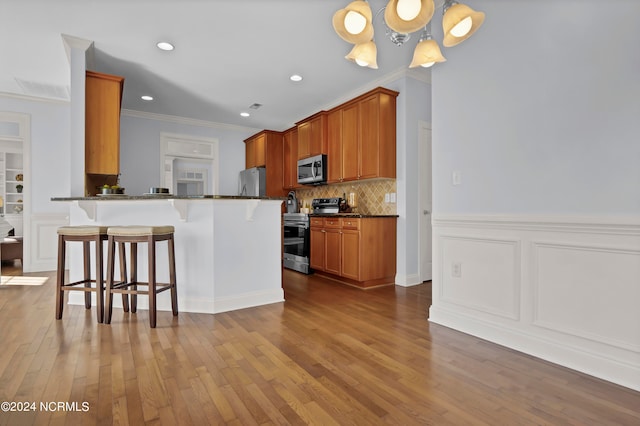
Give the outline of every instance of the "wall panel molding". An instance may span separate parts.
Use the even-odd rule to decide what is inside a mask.
[[[640,255],[640,216],[623,217],[511,215],[454,215],[438,214],[433,217],[434,274],[433,301],[429,315],[430,322],[453,328],[594,376],[640,391]],[[461,274],[455,269],[454,263],[461,263]]]
[[[57,269],[57,228],[60,226],[68,225],[68,214],[50,214],[39,214],[31,215],[31,232],[30,236],[31,240],[29,245],[31,262],[30,263],[28,272],[53,271]]]

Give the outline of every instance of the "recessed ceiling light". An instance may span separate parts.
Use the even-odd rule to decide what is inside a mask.
[[[293,75],[291,75],[290,78],[291,81],[298,82],[302,80],[303,78],[302,76],[295,74]]]
[[[246,112],[242,112],[239,114],[243,117],[249,117],[250,115],[250,114]]]
[[[147,95],[143,95],[142,97],[141,95],[141,99],[145,101],[152,101],[154,98],[151,96]]]
[[[158,42],[157,45],[158,48],[165,51],[171,51],[175,48],[174,47],[171,43],[167,42]]]

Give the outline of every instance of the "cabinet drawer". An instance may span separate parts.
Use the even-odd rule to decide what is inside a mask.
[[[310,226],[313,227],[323,227],[324,225],[324,219],[321,217],[311,217],[310,220]]]
[[[327,228],[340,228],[341,226],[341,219],[339,218],[325,218],[324,221],[324,226]]]
[[[359,230],[360,228],[360,219],[348,218],[343,218],[342,221],[342,228],[345,229],[350,229]]]

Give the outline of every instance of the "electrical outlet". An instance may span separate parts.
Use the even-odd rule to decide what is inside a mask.
[[[452,262],[451,267],[451,276],[455,278],[460,278],[461,276],[461,263],[459,262]]]
[[[390,195],[390,202],[392,203],[396,203],[396,193],[392,193],[388,194]]]
[[[385,203],[389,203],[390,201],[390,195],[389,193],[385,193],[385,195],[384,199]]]
[[[453,171],[452,174],[452,184],[455,185],[459,185],[463,182],[462,181],[461,171]]]

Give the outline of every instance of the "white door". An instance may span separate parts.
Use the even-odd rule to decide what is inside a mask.
[[[432,280],[432,227],[431,223],[432,201],[432,133],[430,124],[421,122],[419,129],[419,188],[420,200],[419,207],[420,223],[420,244],[419,248],[420,256],[420,277],[421,281],[427,281]]]

